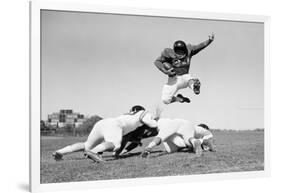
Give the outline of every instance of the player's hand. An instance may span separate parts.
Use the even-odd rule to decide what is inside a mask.
[[[178,67],[182,67],[187,65],[188,63],[185,61],[183,61],[177,60],[173,62],[173,66]]]
[[[141,157],[143,158],[147,158],[147,157],[150,153],[150,152],[145,150],[145,151],[142,152]]]
[[[174,68],[170,68],[170,69],[166,71],[166,74],[169,76],[175,76],[176,74],[174,70]]]
[[[209,40],[212,41],[214,40],[215,36],[213,32],[211,33],[213,34],[209,35]]]
[[[176,60],[172,63],[174,64],[172,65],[177,67],[181,65],[181,61],[180,60]]]

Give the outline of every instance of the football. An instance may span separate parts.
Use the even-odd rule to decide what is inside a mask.
[[[171,64],[166,62],[162,65],[164,65],[164,69],[167,70],[171,69],[172,68],[173,68]]]

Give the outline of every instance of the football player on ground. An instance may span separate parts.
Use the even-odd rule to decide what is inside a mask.
[[[146,125],[152,128],[157,128],[157,121],[155,120],[150,112],[146,111],[144,107],[137,105],[131,108],[129,113],[119,116],[115,118],[111,118],[103,119],[96,123],[90,133],[86,142],[82,142],[67,146],[54,152],[53,156],[56,161],[62,159],[63,155],[79,151],[85,151],[85,156],[90,159],[96,162],[103,162],[101,154],[106,151],[116,152],[120,149],[123,136],[135,130],[142,125]]]
[[[147,138],[156,136],[158,133],[158,129],[156,128],[151,128],[146,125],[142,125],[144,126],[139,127],[135,130],[125,135],[122,140],[121,146],[119,150],[115,152],[114,156],[118,159],[119,155],[123,155],[131,151],[139,146],[142,146],[142,144],[141,140]],[[125,147],[125,151],[124,149]]]
[[[142,146],[141,140],[147,138],[156,136],[158,133],[158,128],[151,128],[147,125],[144,125],[125,135],[122,140],[121,147],[118,151],[115,152],[115,157],[118,158],[121,154],[123,155],[131,151],[139,146]],[[157,121],[160,119],[163,109],[158,106],[157,107],[155,113],[154,119]],[[124,147],[126,149],[123,151]],[[129,143],[128,145],[126,144]]]
[[[160,145],[162,141],[165,148],[168,153],[172,153],[180,150],[184,148],[188,148],[193,150],[196,155],[200,156],[202,152],[202,149],[206,151],[215,151],[213,140],[213,135],[210,130],[208,126],[204,124],[196,125],[189,121],[182,119],[171,119],[161,118],[158,122],[158,128],[159,132],[158,134],[148,146],[147,146],[142,154],[142,157],[147,157],[151,151],[155,146]]]
[[[173,49],[167,48],[162,52],[160,57],[158,57],[154,63],[157,68],[162,72],[168,76],[168,81],[163,87],[162,92],[162,96],[161,98],[164,104],[169,104],[174,102],[178,102],[182,103],[186,102],[188,103],[190,102],[189,98],[185,97],[180,94],[176,96],[174,95],[179,91],[177,90],[183,89],[188,87],[192,89],[197,96],[200,92],[200,88],[201,84],[198,78],[194,78],[189,74],[189,70],[192,56],[196,55],[199,52],[210,44],[214,39],[214,34],[212,33],[209,37],[209,39],[197,45],[192,45],[190,44],[186,45],[184,41],[180,40],[176,41],[173,46]]]

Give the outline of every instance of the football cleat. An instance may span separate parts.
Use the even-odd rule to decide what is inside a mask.
[[[52,155],[55,160],[58,161],[62,160],[63,154],[62,154],[58,152],[54,152]]]
[[[182,94],[178,94],[176,97],[181,100],[178,102],[182,103],[187,102],[185,103],[190,103],[190,99],[181,95]]]
[[[105,162],[102,158],[102,156],[96,153],[94,153],[90,151],[85,151],[84,154],[85,157],[92,160],[93,161],[98,163],[101,162]]]
[[[201,84],[199,80],[200,79],[194,79],[193,88],[193,90],[196,95],[200,94],[200,90]]]

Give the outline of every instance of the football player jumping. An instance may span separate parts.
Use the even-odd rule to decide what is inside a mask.
[[[178,90],[189,87],[194,91],[194,93],[198,95],[200,92],[200,88],[201,84],[198,78],[194,78],[189,74],[189,70],[192,56],[196,55],[199,52],[210,44],[214,39],[214,34],[212,33],[209,37],[209,39],[197,45],[192,45],[190,44],[186,45],[184,41],[179,40],[174,43],[173,49],[169,48],[165,48],[160,57],[158,57],[154,63],[157,68],[162,72],[168,76],[168,81],[163,87],[162,92],[162,96],[161,98],[164,104],[169,104],[174,102],[178,102],[182,103],[185,102],[189,103],[190,102],[189,98],[185,97],[180,94],[175,96]]]
[[[96,123],[90,133],[86,142],[82,142],[67,146],[54,152],[53,156],[56,161],[62,159],[63,155],[79,151],[85,151],[85,156],[90,159],[96,162],[103,162],[101,154],[106,151],[110,151],[115,152],[120,149],[123,136],[135,130],[141,126],[146,125],[152,128],[157,128],[157,121],[153,118],[152,114],[147,111],[142,106],[136,105],[130,109],[129,113],[119,116],[115,118],[111,118],[103,119]]]
[[[196,125],[189,121],[182,119],[173,119],[161,118],[158,122],[158,128],[159,132],[158,134],[148,146],[147,146],[142,154],[142,157],[147,157],[151,151],[155,146],[160,145],[162,141],[165,148],[168,153],[172,153],[184,148],[188,148],[193,150],[196,155],[201,155],[202,149],[206,151],[215,151],[213,140],[213,135],[210,130],[208,126],[204,124]]]

